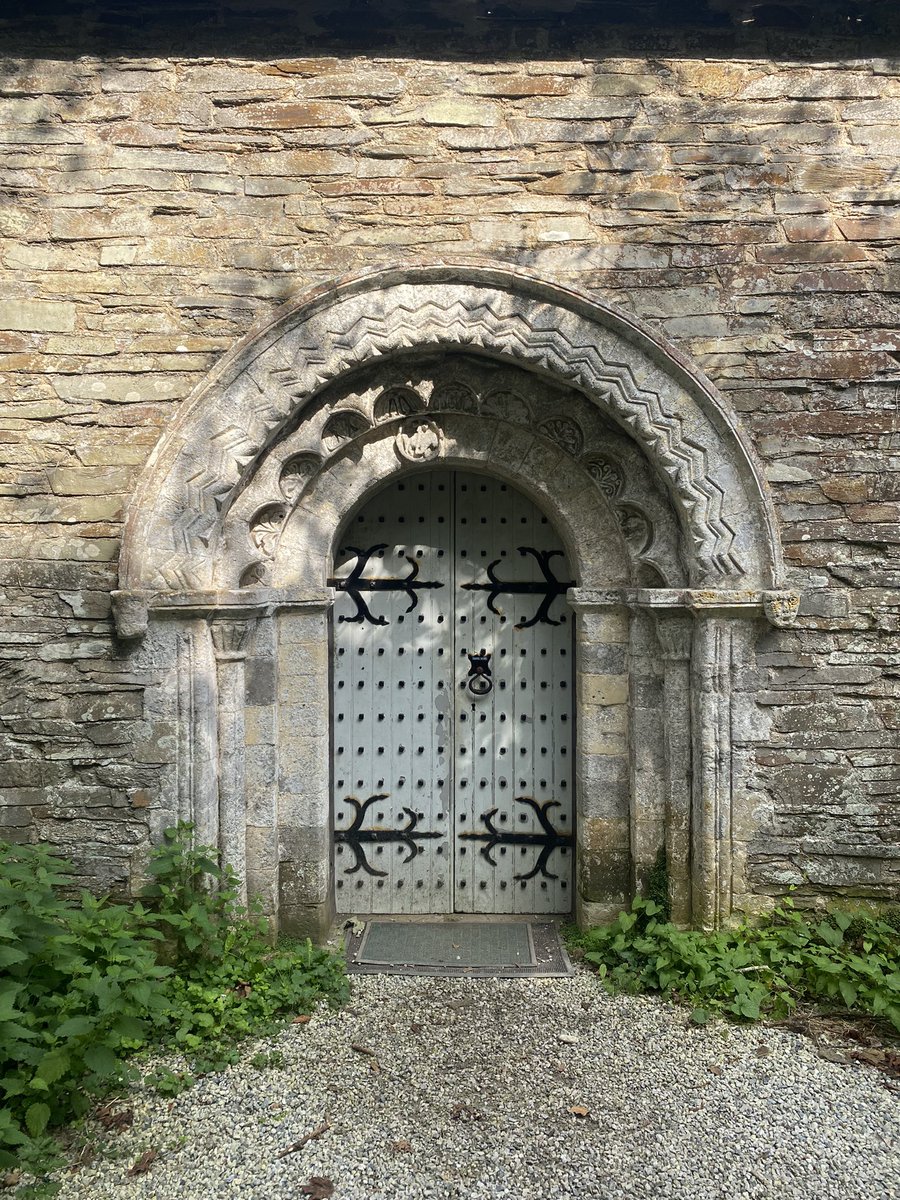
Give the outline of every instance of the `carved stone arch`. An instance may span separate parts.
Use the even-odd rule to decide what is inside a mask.
[[[317,398],[325,384],[378,358],[385,359],[413,348],[460,348],[522,365],[538,374],[574,386],[641,446],[669,491],[688,536],[690,582],[694,586],[775,588],[782,577],[773,513],[758,464],[728,408],[713,386],[669,343],[634,318],[585,296],[506,268],[442,266],[375,271],[323,289],[285,308],[268,327],[239,344],[187,401],[149,462],[127,517],[120,571],[122,589],[201,588],[211,585],[221,519],[279,433]],[[333,433],[338,438],[352,419],[348,415]]]
[[[154,617],[151,656],[177,737],[170,793],[160,824],[177,814],[197,821],[286,928],[320,931],[331,917],[328,690],[329,569],[335,537],[353,506],[395,474],[442,465],[486,472],[507,479],[551,514],[568,549],[579,585],[568,594],[577,619],[580,920],[604,919],[644,882],[662,845],[667,852],[675,919],[712,925],[728,918],[737,882],[730,820],[745,787],[731,772],[732,697],[752,664],[753,622],[763,614],[781,624],[796,610],[796,598],[776,591],[782,571],[771,506],[756,462],[723,398],[672,346],[625,313],[525,274],[495,267],[443,267],[378,271],[317,290],[236,347],[186,403],[149,461],[127,516],[115,610],[121,636],[140,635]]]

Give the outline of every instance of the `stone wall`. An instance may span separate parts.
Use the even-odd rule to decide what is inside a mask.
[[[763,634],[754,686],[763,743],[736,747],[735,768],[758,796],[748,878],[761,900],[786,889],[885,898],[900,895],[900,339],[898,320],[900,61],[808,46],[805,60],[731,50],[706,56],[676,37],[637,51],[635,38],[612,53],[472,56],[459,43],[450,56],[320,54],[256,57],[25,54],[2,64],[0,242],[0,784],[2,837],[58,842],[79,859],[90,882],[122,889],[147,850],[162,777],[172,766],[171,738],[139,662],[114,639],[110,610],[123,513],[137,476],[179,404],[232,344],[299,291],[346,272],[399,261],[491,260],[526,268],[636,313],[667,335],[723,390],[765,466],[780,518],[789,585],[804,594],[796,626]]]

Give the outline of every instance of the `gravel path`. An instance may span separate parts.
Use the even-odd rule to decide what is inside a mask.
[[[302,1197],[300,1189],[313,1175],[333,1181],[335,1200],[518,1199],[573,1197],[584,1200],[691,1198],[741,1200],[884,1200],[900,1196],[900,1097],[875,1070],[823,1061],[806,1039],[766,1028],[687,1027],[684,1012],[652,999],[607,997],[588,973],[562,980],[450,980],[371,975],[354,980],[354,998],[342,1012],[321,1011],[305,1024],[249,1048],[242,1063],[168,1102],[140,1088],[128,1100],[136,1112],[132,1130],[108,1136],[108,1157],[64,1178],[59,1200],[269,1200]],[[260,1048],[281,1050],[285,1067],[257,1071],[248,1061]],[[328,1132],[281,1159],[276,1154],[327,1120]],[[146,1175],[129,1177],[126,1169],[151,1147],[160,1153]]]

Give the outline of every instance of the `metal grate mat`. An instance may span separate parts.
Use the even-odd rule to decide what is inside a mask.
[[[348,938],[348,970],[352,973],[381,973],[518,977],[535,976],[566,976],[573,972],[560,940],[555,923],[519,921],[419,921],[399,919],[372,919]]]

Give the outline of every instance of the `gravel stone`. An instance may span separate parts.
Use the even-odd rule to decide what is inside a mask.
[[[763,1027],[688,1026],[686,1011],[655,999],[606,996],[592,976],[581,971],[572,978],[547,980],[452,979],[381,976],[355,977],[351,1002],[342,1010],[320,1009],[308,1024],[291,1026],[274,1037],[248,1043],[241,1063],[199,1083],[172,1102],[139,1085],[122,1104],[134,1105],[134,1127],[120,1134],[98,1133],[105,1155],[74,1174],[62,1173],[59,1200],[270,1200],[296,1196],[312,1175],[332,1180],[336,1200],[534,1200],[572,1196],[582,1200],[889,1200],[900,1197],[900,1096],[895,1085],[874,1070],[827,1061],[801,1036]],[[249,1064],[256,1053],[278,1049],[285,1067],[259,1070]],[[328,1132],[281,1159],[278,1153],[327,1120]],[[145,1175],[130,1177],[127,1168],[152,1147],[159,1155]]]

